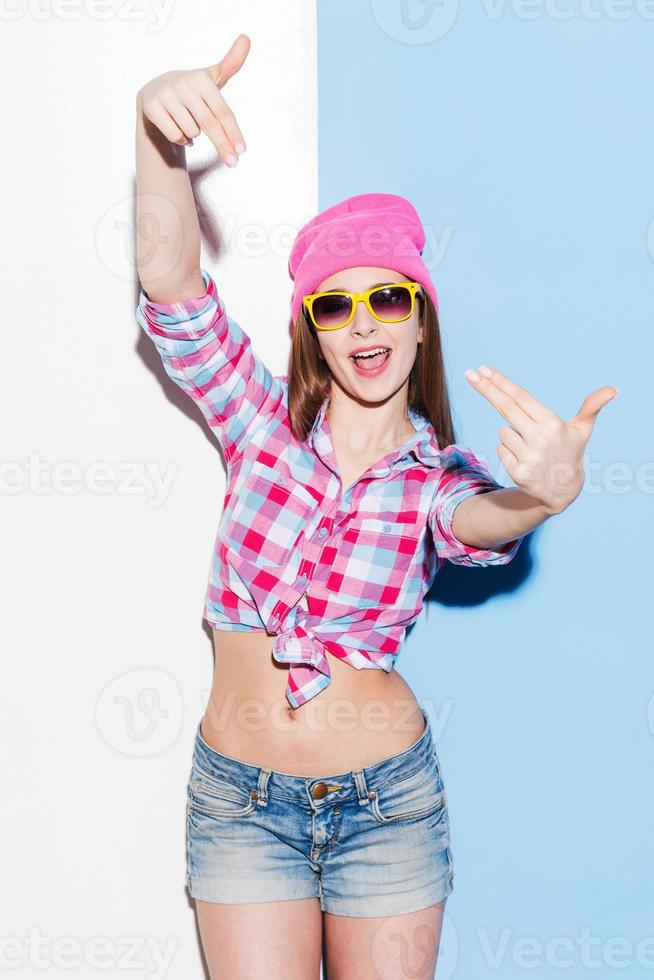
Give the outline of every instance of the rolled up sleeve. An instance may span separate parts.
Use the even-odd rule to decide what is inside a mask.
[[[454,444],[441,451],[441,460],[443,467],[429,514],[429,523],[438,559],[446,559],[455,564],[471,566],[504,565],[511,561],[517,552],[522,538],[515,539],[496,550],[477,549],[455,538],[452,528],[454,510],[463,500],[472,495],[502,489],[503,485],[494,479],[486,464],[467,447]]]
[[[167,375],[196,402],[208,424],[215,434],[229,462],[244,449],[255,424],[263,416],[273,413],[283,395],[283,384],[280,378],[274,377],[253,349],[250,337],[227,312],[218,294],[216,284],[209,272],[202,267],[201,272],[207,292],[202,296],[171,303],[152,302],[142,288],[136,313],[137,321],[156,346]]]

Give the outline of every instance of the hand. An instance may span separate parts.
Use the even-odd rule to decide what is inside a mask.
[[[552,514],[561,513],[580,493],[584,483],[583,454],[600,410],[619,393],[619,389],[609,386],[600,387],[586,397],[577,415],[567,422],[536,400],[523,388],[498,371],[481,365],[477,381],[473,376],[476,372],[465,375],[473,387],[488,399],[511,425],[501,427],[497,433],[502,443],[497,448],[497,454],[510,477],[518,487],[538,501]]]
[[[244,139],[232,111],[219,91],[242,66],[250,50],[250,41],[247,35],[240,33],[221,61],[206,68],[169,71],[149,81],[137,92],[137,100],[145,117],[171,142],[178,145],[186,145],[202,131],[210,138],[222,160],[232,167],[238,162],[237,154],[245,151]]]

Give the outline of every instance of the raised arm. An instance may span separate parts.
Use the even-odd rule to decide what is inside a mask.
[[[198,297],[205,292],[200,265],[200,227],[186,164],[186,143],[202,131],[209,137],[223,161],[232,166],[231,157],[236,163],[239,145],[244,149],[244,140],[233,113],[220,93],[221,89],[243,64],[250,48],[249,38],[242,33],[236,39],[222,61],[206,68],[167,72],[149,81],[136,94],[136,260],[139,279],[150,300],[161,303],[170,303]]]
[[[253,349],[249,336],[227,312],[211,274],[200,266],[200,229],[185,160],[185,140],[205,131],[226,163],[243,139],[235,119],[218,90],[241,67],[250,48],[249,38],[241,33],[220,63],[207,69],[167,72],[148,83],[138,92],[136,142],[137,196],[137,266],[142,288],[136,313],[137,321],[156,346],[167,375],[195,401],[221,445],[229,464],[244,451],[255,426],[278,411],[286,390],[282,380],[274,377]]]

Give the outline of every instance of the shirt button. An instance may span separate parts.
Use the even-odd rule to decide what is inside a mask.
[[[385,532],[389,532],[391,530],[391,526],[390,523],[384,523],[383,528],[383,529]]]
[[[303,586],[307,583],[308,579],[307,574],[302,574],[304,575],[299,576],[297,580],[297,584]]]
[[[327,528],[323,526],[323,527],[320,528],[319,533],[318,531],[320,537],[324,537],[328,532]]]
[[[282,475],[280,475],[278,479],[278,483],[283,486],[286,484],[286,478]]]

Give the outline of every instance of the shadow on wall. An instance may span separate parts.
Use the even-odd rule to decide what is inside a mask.
[[[512,560],[506,565],[473,567],[454,564],[448,560],[444,562],[425,597],[425,604],[428,608],[433,603],[453,607],[466,607],[475,606],[487,601],[500,594],[514,592],[519,589],[531,573],[534,565],[531,549],[531,540],[538,527],[524,538]]]

